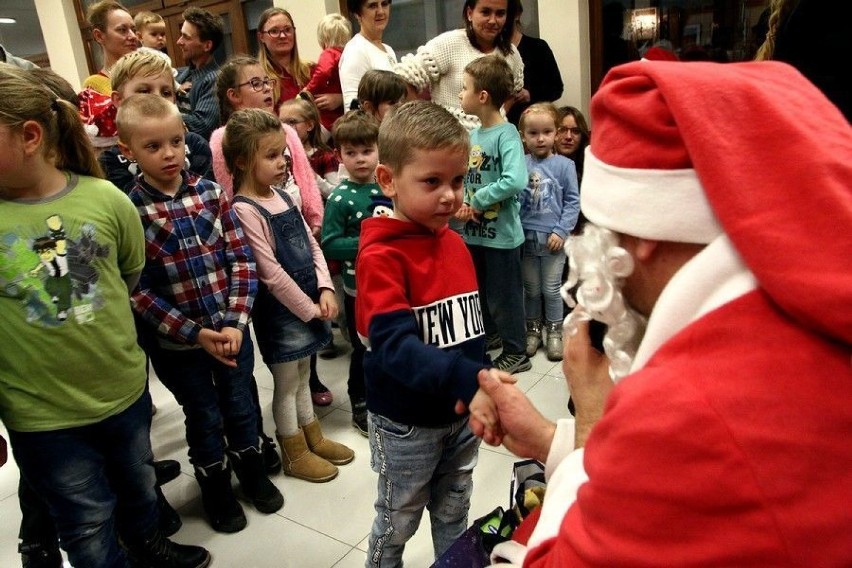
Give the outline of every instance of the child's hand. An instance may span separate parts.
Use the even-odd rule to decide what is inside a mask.
[[[334,291],[326,288],[321,291],[318,306],[320,313],[319,319],[327,321],[335,319],[337,317],[339,310]]]
[[[467,221],[471,218],[472,214],[472,208],[467,204],[462,204],[454,216],[458,219],[462,221]]]
[[[227,366],[232,367],[237,367],[236,360],[229,358],[225,352],[226,346],[229,346],[231,340],[229,336],[223,333],[208,328],[204,328],[199,332],[197,343],[209,354],[215,359]],[[234,328],[224,328],[228,330]]]
[[[317,226],[315,227],[311,227],[311,233],[314,238],[318,241],[320,240],[321,230],[321,226]]]
[[[471,207],[471,213],[472,211],[471,220],[475,223],[479,223],[481,219],[483,213],[484,212]]]
[[[551,233],[548,238],[547,242],[547,246],[550,251],[555,252],[559,251],[563,247],[564,243],[564,239],[555,233]]]
[[[236,357],[240,350],[243,337],[243,332],[236,328],[226,326],[221,329],[220,332],[228,337],[229,343],[226,347],[226,355],[233,357]]]

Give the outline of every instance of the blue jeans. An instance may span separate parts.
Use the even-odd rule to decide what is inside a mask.
[[[540,319],[542,312],[542,297],[544,304],[544,314],[547,322],[560,322],[563,318],[563,303],[560,293],[560,289],[566,257],[561,249],[555,252],[551,252],[544,246],[535,241],[527,240],[524,244],[524,254],[522,262],[526,319]]]
[[[20,432],[9,430],[12,449],[23,478],[43,499],[55,523],[62,547],[67,551],[72,566],[89,567],[125,567],[127,561],[117,539],[117,534],[132,535],[140,539],[150,538],[157,529],[158,515],[152,452],[150,442],[151,396],[145,391],[139,399],[121,413],[87,426],[40,432]]]
[[[521,246],[511,249],[502,249],[468,245],[475,266],[480,294],[484,326],[487,335],[498,334],[502,340],[504,354],[524,354],[526,346],[525,341],[525,325],[523,279],[521,272]]]
[[[471,434],[466,417],[441,428],[427,428],[398,423],[370,411],[368,424],[371,453],[371,467],[378,475],[378,495],[375,503],[376,515],[371,531],[366,567],[401,567],[404,545],[418,529],[424,507],[429,509],[435,558],[439,557],[466,531],[472,490],[472,471],[477,462],[480,440]]]
[[[248,327],[246,326],[240,350],[236,358],[237,367],[233,368],[220,363],[200,348],[189,350],[170,350],[157,346],[150,353],[152,365],[161,382],[170,390],[185,413],[186,434],[190,462],[197,467],[205,467],[223,460],[225,455],[225,436],[230,450],[237,451],[259,446],[257,407],[252,394],[254,359],[254,349]]]

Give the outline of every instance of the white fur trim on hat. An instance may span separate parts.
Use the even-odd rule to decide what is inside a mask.
[[[589,146],[586,150],[583,181],[581,191],[581,210],[589,220],[599,226],[618,232],[645,239],[704,244],[709,243],[723,232],[705,196],[705,192],[693,169],[662,170],[654,169],[621,168],[604,163],[594,156]]]

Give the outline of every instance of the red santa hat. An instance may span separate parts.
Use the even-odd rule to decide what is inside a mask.
[[[590,222],[623,233],[647,239],[706,244],[725,232],[765,291],[787,312],[836,338],[852,344],[852,173],[852,127],[823,94],[792,67],[775,61],[728,64],[693,62],[638,61],[612,69],[591,101],[592,140],[586,156],[580,206]]]

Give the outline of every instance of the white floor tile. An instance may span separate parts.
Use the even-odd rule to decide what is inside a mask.
[[[174,538],[178,542],[203,545],[211,551],[214,567],[259,568],[271,567],[328,568],[361,568],[366,560],[367,539],[375,512],[373,506],[376,493],[376,474],[370,469],[368,441],[351,426],[351,411],[347,394],[348,352],[334,359],[320,359],[318,365],[321,380],[331,389],[335,400],[330,407],[316,408],[325,436],[354,448],[356,456],[352,463],[341,467],[339,477],[329,483],[314,484],[279,474],[271,479],[285,495],[285,505],[277,514],[261,515],[248,504],[244,504],[249,523],[244,531],[231,535],[215,533],[204,519],[199,490],[187,457],[183,413],[168,390],[153,375],[150,383],[151,392],[158,410],[153,419],[152,440],[156,459],[176,459],[181,463],[182,475],[164,487],[165,495],[181,515],[184,525]],[[512,464],[518,459],[505,449],[482,446],[478,465],[474,471],[474,489],[469,520],[473,521],[498,506],[508,506]],[[547,417],[556,418],[567,416],[566,406],[568,395],[560,364],[548,361],[540,351],[533,359],[533,370],[518,374],[518,385]],[[0,566],[18,566],[17,537],[20,514],[16,496],[18,473],[15,463],[11,460],[0,472]],[[427,511],[418,531],[406,547],[404,558],[406,565],[416,568],[429,566],[434,559]],[[275,429],[271,414],[272,390],[271,375],[256,352],[255,375],[258,383],[266,433],[273,436]],[[335,330],[337,342],[342,341]]]

